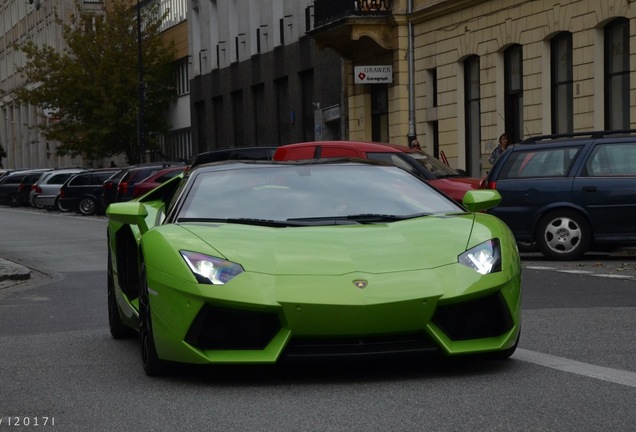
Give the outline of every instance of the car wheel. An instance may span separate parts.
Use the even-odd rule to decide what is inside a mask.
[[[78,212],[84,216],[87,216],[95,214],[96,210],[96,202],[93,198],[87,197],[83,197],[80,201],[78,205]]]
[[[10,207],[19,207],[20,205],[20,200],[18,195],[16,194],[11,194],[7,197],[7,201]]]
[[[538,250],[537,244],[534,242],[523,242],[519,241],[521,242],[517,242],[517,244],[519,252],[526,253],[537,252]]]
[[[165,362],[159,359],[157,353],[153,333],[150,301],[144,263],[142,261],[140,272],[140,281],[141,289],[139,299],[139,328],[141,347],[142,364],[145,372],[148,376],[158,376],[163,374],[165,370]]]
[[[540,220],[537,230],[536,241],[541,251],[546,257],[556,260],[574,260],[579,258],[588,250],[591,243],[591,230],[587,221],[580,213],[570,210],[559,210],[547,214]]]
[[[69,209],[63,206],[59,197],[57,198],[56,198],[54,206],[58,211],[63,212],[67,212],[71,209]]]
[[[109,248],[108,255],[107,287],[108,316],[110,332],[113,338],[118,339],[124,339],[133,337],[136,333],[134,330],[124,324],[121,318],[115,294],[112,264],[111,254]]]

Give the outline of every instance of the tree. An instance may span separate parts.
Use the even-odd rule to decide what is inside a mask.
[[[36,105],[57,120],[42,123],[39,128],[46,139],[59,142],[56,153],[62,156],[82,156],[90,161],[124,153],[129,163],[141,160],[139,153],[137,121],[139,102],[137,15],[127,0],[113,0],[100,11],[84,11],[76,0],[77,15],[67,22],[57,17],[67,48],[61,53],[48,46],[38,46],[32,41],[14,47],[25,52],[27,61],[21,72],[27,84],[15,93],[18,100]],[[157,149],[157,138],[168,130],[166,112],[175,95],[174,84],[174,45],[167,46],[161,37],[160,27],[163,16],[158,15],[158,5],[145,6],[142,11],[143,82],[145,86],[144,111],[145,148],[151,150]]]

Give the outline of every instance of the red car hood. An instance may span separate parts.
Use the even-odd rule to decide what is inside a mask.
[[[440,190],[458,202],[461,203],[466,192],[470,190],[474,190],[479,189],[480,179],[469,177],[455,177],[451,178],[445,178],[441,179],[427,180],[429,184]]]

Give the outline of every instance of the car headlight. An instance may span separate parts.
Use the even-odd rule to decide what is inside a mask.
[[[458,262],[472,268],[483,275],[501,271],[501,254],[500,243],[498,239],[491,239],[474,247],[458,256]]]
[[[187,251],[180,251],[182,256],[197,279],[199,283],[221,285],[227,283],[236,276],[244,271],[240,265],[226,260],[198,253]]]

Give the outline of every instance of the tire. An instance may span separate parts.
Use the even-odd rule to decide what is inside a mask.
[[[109,249],[108,254],[107,286],[108,315],[110,334],[115,339],[128,339],[133,337],[137,334],[133,329],[127,326],[123,323],[117,303],[115,293],[112,265],[111,253]]]
[[[563,209],[548,213],[540,221],[537,227],[536,242],[543,255],[550,259],[557,260],[575,260],[581,257],[589,248],[591,244],[592,233],[588,223],[584,216],[574,210]]]
[[[8,203],[10,207],[19,207],[21,203],[20,204],[20,199],[18,195],[16,194],[9,194],[7,198],[7,203]]]
[[[55,200],[54,208],[61,212],[69,212],[70,209],[67,208],[63,206],[59,197]]]
[[[89,197],[83,197],[78,204],[78,211],[81,215],[85,216],[89,216],[95,214],[97,207],[97,203],[93,198]]]
[[[537,244],[534,242],[517,242],[518,250],[523,253],[528,253],[537,252],[538,250]]]
[[[153,333],[151,307],[144,263],[142,261],[140,272],[140,283],[141,287],[139,299],[139,329],[141,349],[142,365],[147,376],[159,376],[164,374],[166,366],[165,362],[159,359],[157,353]]]

